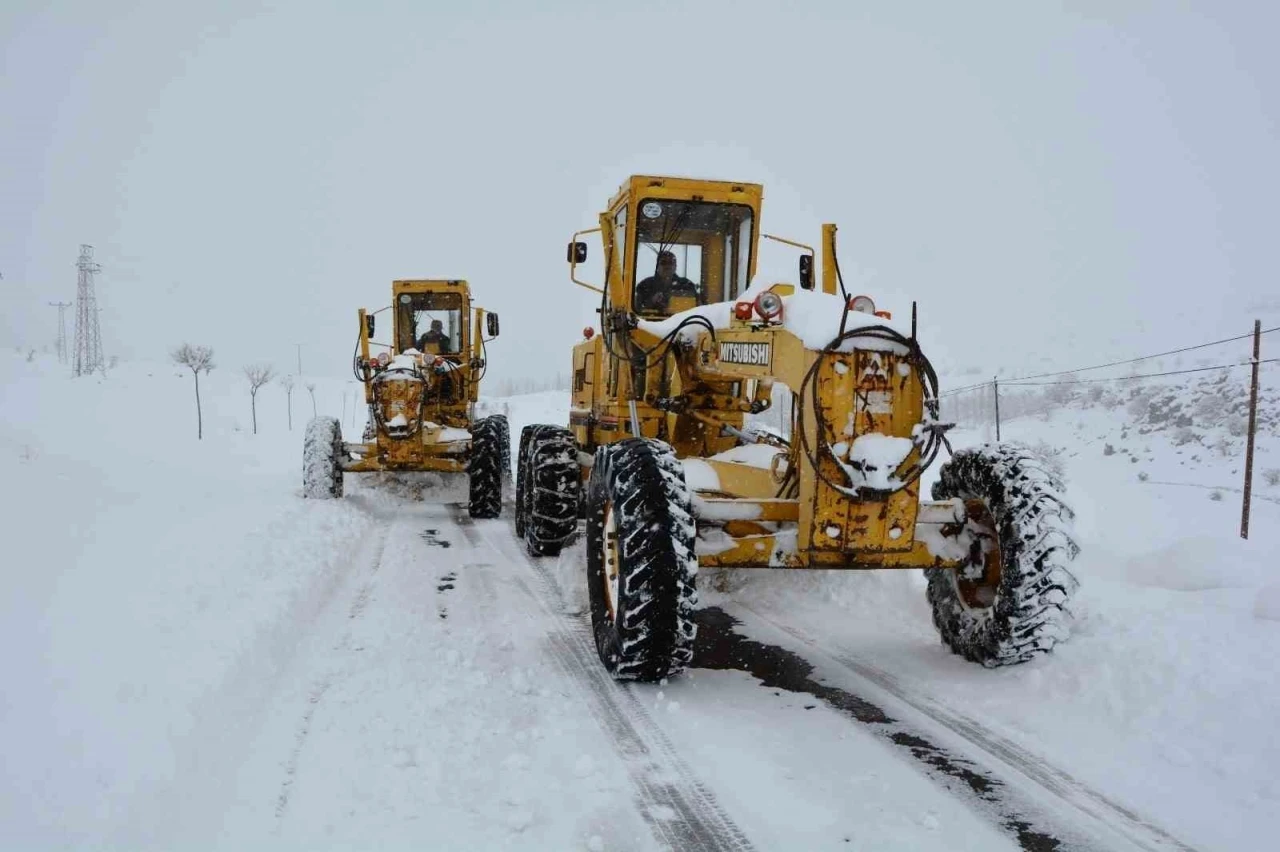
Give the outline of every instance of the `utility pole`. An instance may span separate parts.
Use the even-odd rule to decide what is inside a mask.
[[[297,373],[300,377],[302,372],[301,351],[301,343],[296,343],[297,351]]]
[[[997,442],[1001,441],[1001,431],[999,401],[1000,402],[998,383],[998,377],[993,377],[994,399],[996,435]]]
[[[73,303],[57,302],[51,302],[47,304],[58,308],[58,316],[57,355],[60,363],[65,363],[67,360],[67,338],[65,324],[65,316],[66,308],[71,307]]]
[[[1242,508],[1241,534],[1242,539],[1248,539],[1251,502],[1251,491],[1255,436],[1257,421],[1257,408],[1260,356],[1261,320],[1255,320],[1253,340],[1252,371],[1251,388],[1244,482]]]
[[[93,275],[102,268],[93,261],[93,247],[82,243],[77,263],[78,275],[76,310],[75,347],[73,370],[75,376],[90,374],[103,368],[103,359],[99,319],[95,293]]]

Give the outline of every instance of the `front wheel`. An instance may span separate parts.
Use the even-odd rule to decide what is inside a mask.
[[[1020,663],[1050,651],[1068,637],[1069,601],[1079,584],[1068,567],[1079,551],[1069,532],[1074,514],[1065,502],[1061,481],[1029,450],[1016,444],[1000,444],[959,451],[943,467],[933,489],[933,499],[964,498],[968,509],[968,527],[974,535],[970,564],[959,569],[927,569],[927,596],[933,611],[933,621],[944,643],[955,653],[989,668]]]
[[[697,602],[696,582],[695,527],[691,497],[681,465],[670,446],[654,439],[630,438],[598,449],[588,486],[587,505],[588,581],[593,630],[600,658],[614,679],[652,682],[677,675],[691,662],[696,629],[693,615]]]
[[[345,456],[339,420],[332,417],[316,417],[307,426],[304,441],[304,466],[303,489],[304,497],[314,499],[327,499],[343,497],[343,476],[342,461]]]

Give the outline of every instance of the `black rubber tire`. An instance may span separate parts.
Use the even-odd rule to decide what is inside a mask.
[[[522,436],[520,480],[517,485],[520,516],[518,526],[529,553],[534,556],[557,556],[564,546],[572,540],[577,531],[577,515],[582,487],[577,445],[572,433],[561,427],[546,425],[528,426]]]
[[[487,418],[494,422],[497,428],[500,453],[500,462],[501,482],[504,488],[510,485],[512,480],[511,465],[510,429],[507,416],[502,414],[495,414]]]
[[[1048,652],[1069,636],[1070,600],[1079,585],[1068,567],[1080,550],[1069,534],[1074,514],[1065,502],[1061,480],[1026,447],[1006,442],[958,451],[940,470],[940,479],[933,485],[933,499],[982,499],[990,513],[1001,550],[1000,577],[991,606],[969,607],[960,594],[954,569],[927,569],[927,596],[941,640],[955,653],[989,668],[1017,664]]]
[[[515,531],[517,538],[523,539],[525,535],[526,516],[525,501],[526,473],[528,465],[528,445],[532,434],[541,427],[537,425],[527,425],[522,428],[516,463],[515,516]]]
[[[697,629],[693,615],[697,605],[695,540],[696,530],[690,492],[685,482],[683,468],[669,444],[654,439],[630,438],[598,449],[587,489],[587,518],[588,583],[593,630],[600,659],[614,679],[653,682],[679,675],[691,662]],[[606,511],[611,506],[615,522],[619,573],[616,619],[610,611],[607,595],[604,552]]]
[[[311,420],[306,428],[304,444],[303,496],[312,499],[333,499],[343,497],[343,472],[341,464],[346,455],[343,445],[340,422],[335,418],[321,416]]]
[[[502,448],[507,439],[505,418],[498,419],[492,416],[476,420],[471,426],[471,450],[467,468],[469,480],[469,516],[478,519],[492,519],[500,516],[502,501]]]

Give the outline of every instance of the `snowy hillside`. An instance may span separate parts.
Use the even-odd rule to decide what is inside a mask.
[[[7,847],[236,848],[404,847],[606,849],[682,848],[681,831],[693,824],[709,848],[1017,849],[1016,838],[891,742],[867,735],[831,697],[762,687],[758,671],[702,661],[685,680],[653,688],[611,686],[585,650],[581,552],[528,561],[504,519],[470,524],[442,503],[458,498],[448,483],[354,481],[344,501],[313,502],[300,499],[301,435],[313,404],[303,382],[295,391],[290,432],[282,388],[269,384],[258,397],[259,435],[251,434],[247,385],[232,368],[202,377],[206,438],[196,442],[192,377],[169,364],[123,363],[106,377],[72,380],[56,362],[0,354],[3,581],[0,639],[10,651],[1,721],[0,833]],[[1080,597],[1073,638],[1048,658],[993,672],[964,663],[938,643],[918,573],[703,572],[702,603],[739,621],[738,633],[806,659],[822,683],[860,691],[957,754],[998,762],[1009,790],[1025,788],[1029,811],[1062,821],[1070,808],[1127,825],[1112,848],[1157,848],[1266,849],[1280,830],[1280,743],[1271,735],[1280,706],[1280,564],[1280,483],[1265,472],[1280,467],[1276,391],[1268,390],[1251,539],[1238,538],[1241,447],[1233,411],[1208,375],[1150,394],[1144,404],[1083,394],[1002,424],[1005,437],[1028,441],[1061,462],[1078,515]],[[564,392],[485,400],[484,409],[509,414],[513,443],[525,422],[565,422]],[[341,417],[350,381],[315,379],[316,410]],[[952,435],[957,445],[984,439],[982,427]],[[343,429],[357,435],[363,421],[349,408]]]

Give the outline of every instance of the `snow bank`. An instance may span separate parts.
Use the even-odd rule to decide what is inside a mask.
[[[1136,585],[1179,591],[1203,591],[1256,586],[1273,573],[1275,566],[1256,561],[1251,550],[1241,542],[1216,539],[1203,534],[1182,539],[1158,548],[1129,557],[1124,564],[1124,576]]]
[[[1253,611],[1256,618],[1264,620],[1280,622],[1280,583],[1271,583],[1260,588],[1257,592]]]
[[[343,379],[303,379],[294,390],[292,431],[288,430],[284,390],[271,384],[257,395],[258,435],[251,431],[249,394],[237,370],[217,370],[201,378],[205,440],[197,441],[191,373],[162,363],[123,363],[106,375],[74,379],[58,363],[0,356],[0,479],[5,483],[0,529],[5,556],[0,562],[0,643],[12,651],[6,670],[6,701],[0,703],[0,751],[5,757],[0,780],[0,824],[8,845],[27,849],[103,844],[137,848],[137,809],[181,771],[189,755],[182,747],[210,697],[242,678],[270,677],[290,656],[296,638],[281,628],[315,612],[347,566],[344,561],[371,521],[363,508],[377,508],[378,499],[305,503],[300,498],[303,433],[313,405],[305,384],[315,384],[317,411],[339,418],[346,393],[349,434],[363,426],[363,410]]]

